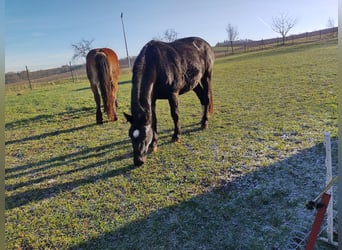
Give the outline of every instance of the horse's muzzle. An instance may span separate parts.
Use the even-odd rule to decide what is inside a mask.
[[[134,165],[136,166],[140,166],[144,164],[144,160],[143,160],[140,158],[135,158],[134,161]]]

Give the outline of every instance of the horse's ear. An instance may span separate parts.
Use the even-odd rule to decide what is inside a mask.
[[[127,122],[130,122],[132,125],[133,121],[133,116],[132,116],[128,114],[124,113],[125,119],[126,117]]]

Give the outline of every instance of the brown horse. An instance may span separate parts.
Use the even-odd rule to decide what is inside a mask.
[[[211,47],[205,40],[195,37],[190,37],[177,40],[171,43],[166,43],[159,41],[151,41],[144,46],[135,61],[133,69],[131,97],[131,109],[132,115],[125,114],[126,118],[131,124],[129,131],[129,136],[131,137],[133,148],[134,164],[138,166],[144,164],[149,148],[156,151],[158,138],[157,134],[156,99],[168,99],[174,124],[174,133],[172,137],[172,141],[179,141],[181,132],[179,119],[178,100],[178,96],[191,90],[195,92],[203,107],[201,126],[204,129],[208,127],[208,120],[209,114],[213,112],[212,83],[212,75],[214,60],[214,53]]]
[[[117,115],[116,111],[117,107],[117,99],[118,83],[120,72],[120,67],[117,55],[114,51],[108,48],[99,48],[97,49],[93,49],[88,52],[86,59],[86,66],[87,76],[89,80],[96,104],[96,120],[98,125],[103,123],[101,108],[101,104],[100,97],[98,89],[99,89],[103,100],[104,112],[106,112],[110,121],[117,121]]]

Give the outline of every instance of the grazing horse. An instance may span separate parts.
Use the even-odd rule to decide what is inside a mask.
[[[180,39],[170,43],[152,40],[143,47],[134,63],[132,79],[131,100],[131,111],[132,115],[125,114],[127,121],[131,123],[129,134],[133,147],[134,164],[138,166],[142,165],[146,161],[146,156],[149,150],[154,151],[157,149],[157,138],[156,99],[167,99],[169,103],[174,124],[174,133],[172,137],[172,141],[179,141],[181,132],[179,120],[178,100],[178,96],[193,89],[199,99],[203,107],[203,114],[201,122],[201,129],[208,128],[208,115],[213,112],[212,83],[211,84],[214,59],[214,53],[211,47],[207,42],[200,38],[194,37]]]
[[[89,80],[96,104],[96,120],[98,125],[103,123],[101,108],[101,102],[99,92],[99,88],[101,94],[104,108],[104,112],[106,112],[110,121],[116,121],[117,119],[116,108],[117,110],[117,99],[118,83],[120,71],[120,67],[117,55],[114,51],[108,48],[101,48],[93,49],[89,51],[86,57],[86,66],[87,76]]]

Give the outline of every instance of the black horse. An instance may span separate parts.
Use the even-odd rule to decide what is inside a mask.
[[[178,99],[179,95],[192,90],[196,93],[203,107],[203,114],[201,122],[201,129],[208,128],[208,115],[213,112],[212,84],[211,84],[214,59],[214,53],[211,47],[207,42],[200,38],[194,37],[180,39],[170,43],[152,40],[143,47],[134,63],[132,80],[131,101],[131,109],[132,115],[125,114],[126,118],[131,124],[129,131],[133,146],[134,164],[138,166],[142,165],[145,161],[149,148],[154,152],[157,148],[157,121],[155,111],[156,99],[168,99],[175,128],[171,141],[179,141],[181,132],[179,120]]]

